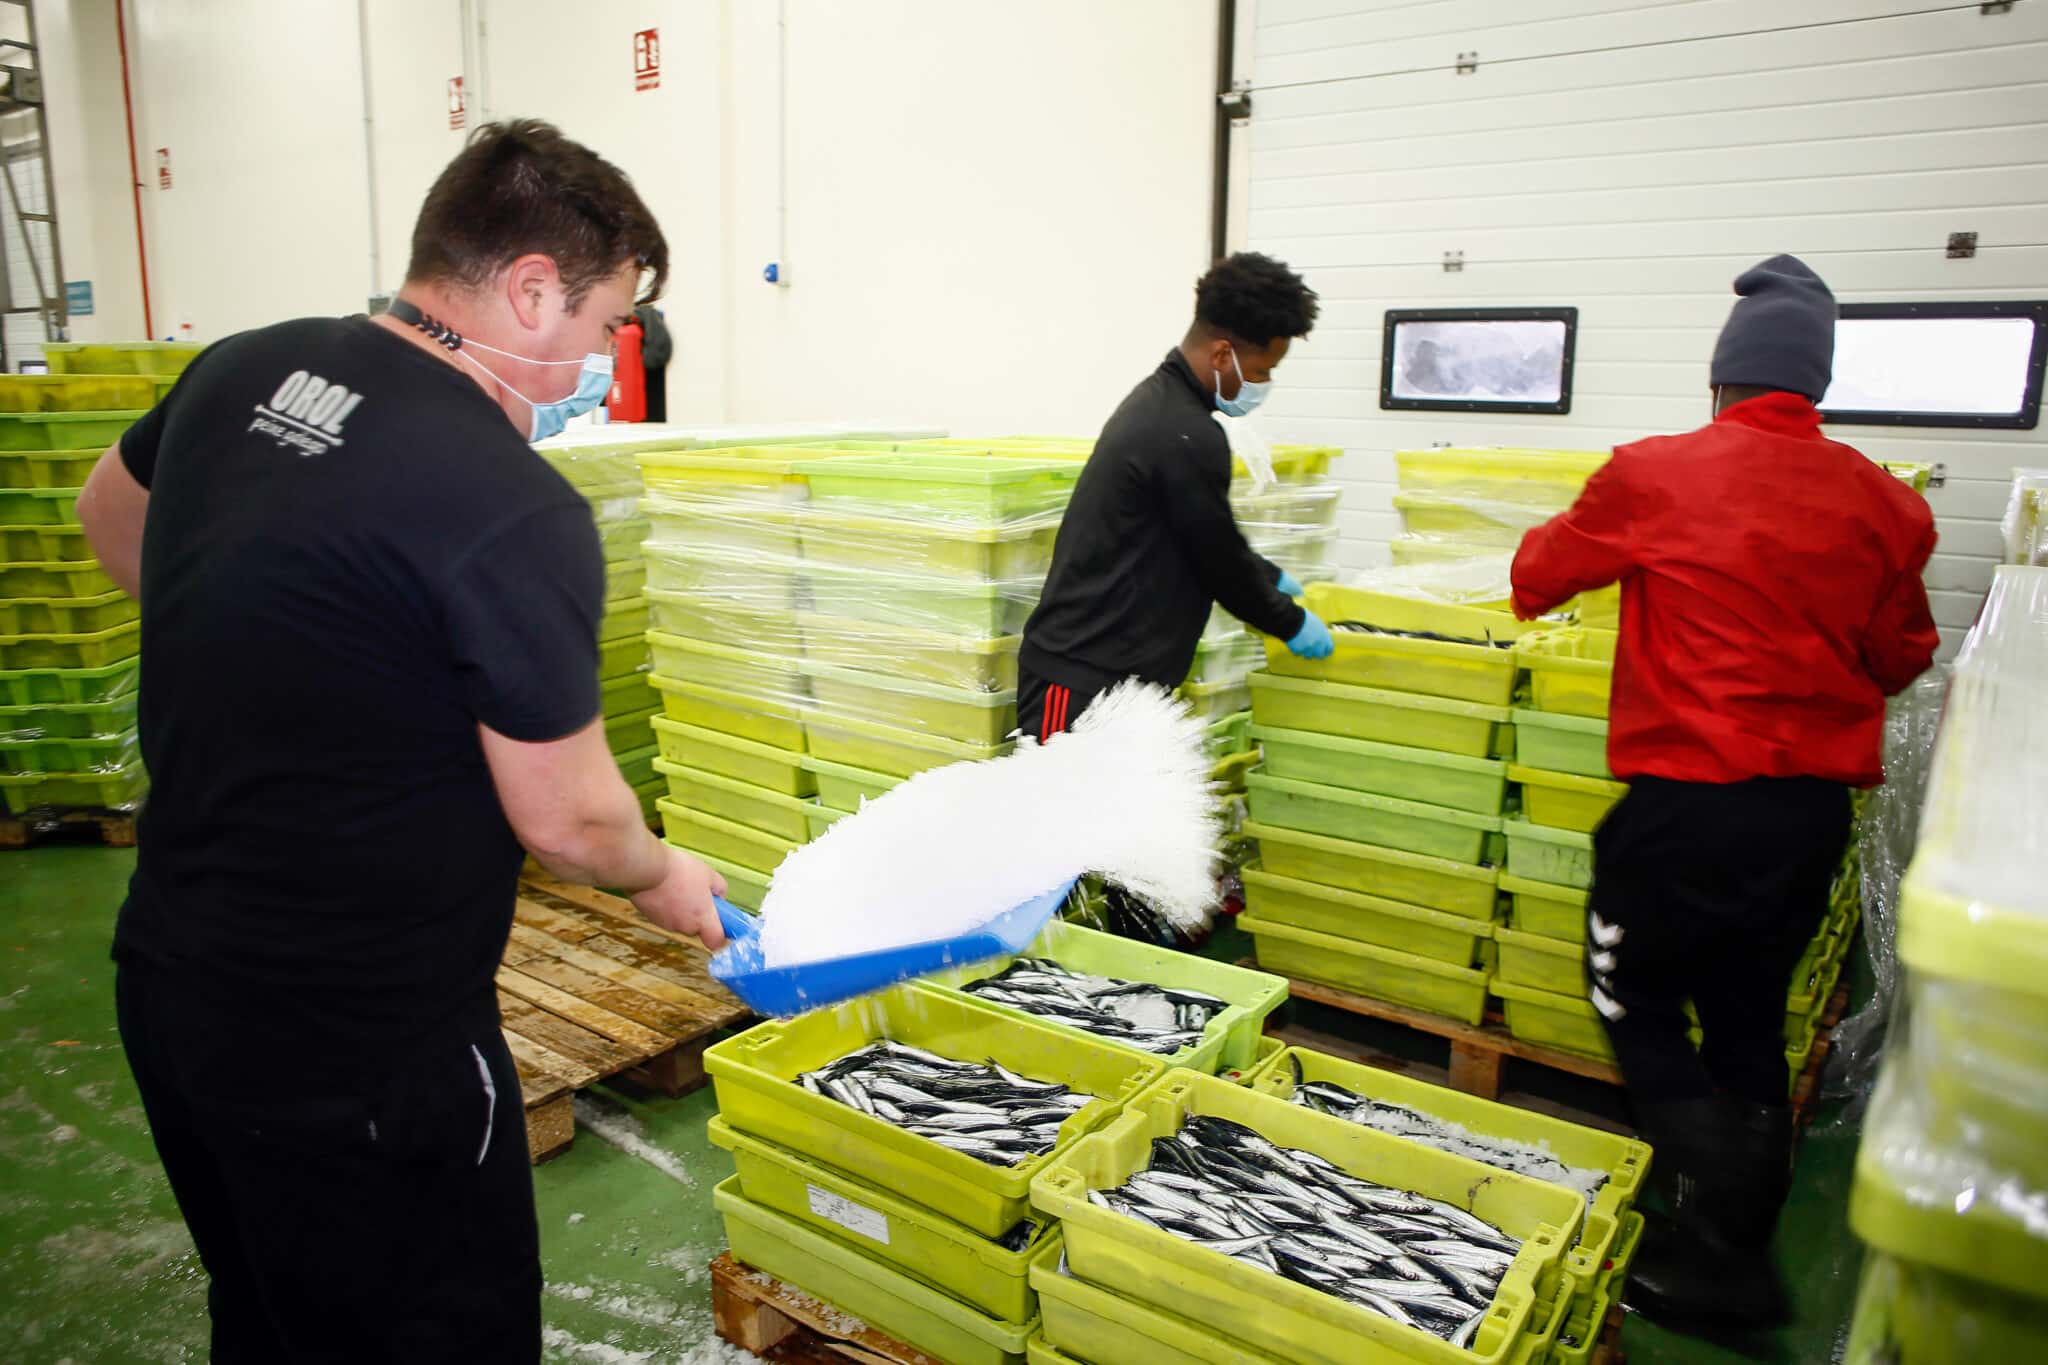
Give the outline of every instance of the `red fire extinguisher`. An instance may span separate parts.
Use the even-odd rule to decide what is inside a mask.
[[[643,422],[646,418],[646,373],[642,358],[643,328],[636,322],[627,322],[614,333],[613,381],[607,404],[610,420],[614,422]]]

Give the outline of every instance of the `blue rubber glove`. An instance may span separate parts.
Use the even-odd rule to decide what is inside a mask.
[[[1334,652],[1334,640],[1329,630],[1322,620],[1312,612],[1304,612],[1304,622],[1294,637],[1287,641],[1287,647],[1296,656],[1311,660],[1327,658]]]
[[[1292,598],[1300,598],[1303,594],[1304,590],[1301,584],[1289,573],[1283,570],[1276,584],[1279,591]]]

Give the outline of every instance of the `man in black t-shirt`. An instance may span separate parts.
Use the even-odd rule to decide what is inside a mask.
[[[623,173],[545,124],[523,122],[483,128],[432,187],[416,226],[408,280],[388,317],[289,321],[220,341],[98,462],[79,513],[108,572],[143,603],[141,739],[154,787],[115,941],[119,1026],[160,1154],[208,1273],[214,1361],[538,1360],[540,1270],[519,1078],[499,1026],[493,977],[506,944],[524,852],[567,879],[621,889],[656,923],[718,942],[714,872],[651,835],[605,744],[596,676],[604,565],[588,505],[528,444],[604,396],[610,333],[666,277],[666,242]]]
[[[1261,402],[1293,339],[1308,334],[1317,315],[1316,293],[1282,263],[1256,253],[1240,253],[1219,262],[1197,283],[1196,317],[1178,346],[1130,393],[1104,426],[1065,511],[1041,599],[1025,626],[1019,664],[1019,730],[1041,741],[1066,730],[1100,694],[1129,676],[1172,690],[1184,682],[1214,605],[1305,657],[1322,658],[1334,648],[1326,624],[1295,601],[1301,585],[1249,547],[1229,503],[1233,453],[1214,415],[1246,416]]]

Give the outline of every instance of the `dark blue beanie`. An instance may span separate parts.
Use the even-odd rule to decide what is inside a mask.
[[[1837,310],[1835,299],[1825,282],[1798,258],[1781,254],[1760,263],[1737,278],[1733,287],[1739,297],[1717,341],[1710,372],[1710,384],[1752,386],[1801,394],[1818,403],[1831,380]]]

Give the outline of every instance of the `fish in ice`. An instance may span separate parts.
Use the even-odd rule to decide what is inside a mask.
[[[804,1089],[993,1165],[1015,1165],[1053,1150],[1062,1124],[1096,1098],[1057,1083],[1037,1081],[1019,1075],[992,1061],[981,1063],[959,1061],[884,1039],[795,1078]]]
[[[1229,1002],[1204,993],[1073,971],[1048,958],[1019,957],[1001,972],[968,983],[960,989],[981,998],[1074,1027],[1160,1056],[1170,1056],[1200,1043],[1208,1023],[1229,1008]]]

